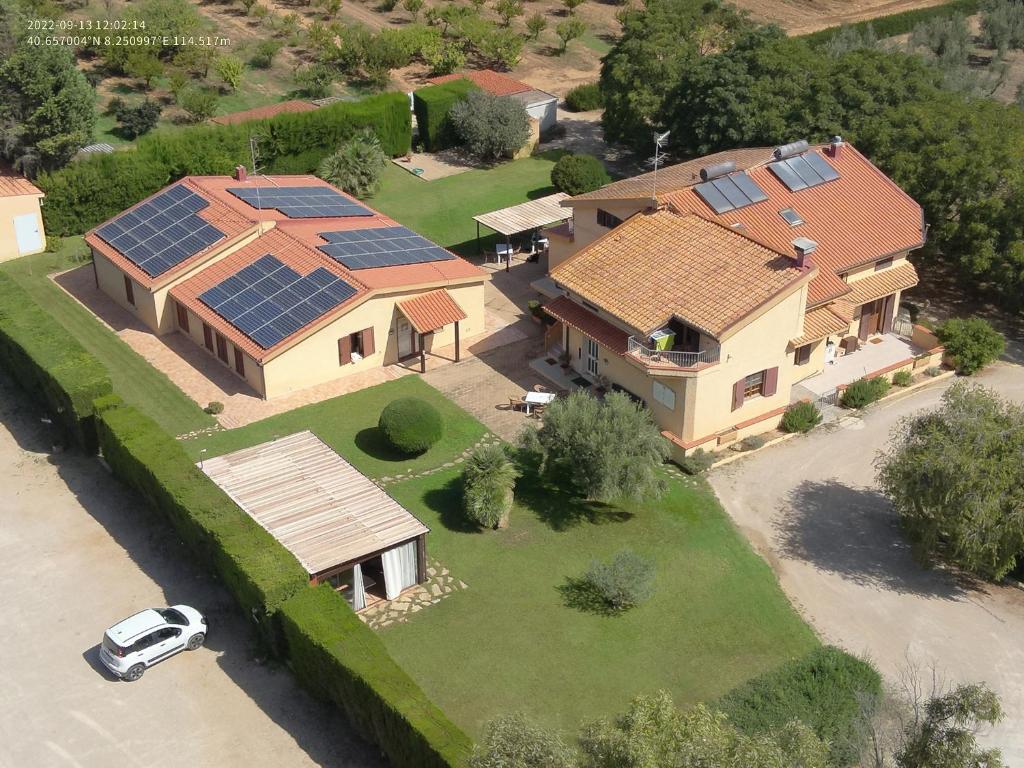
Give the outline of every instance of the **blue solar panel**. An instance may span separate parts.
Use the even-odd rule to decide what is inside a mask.
[[[753,179],[743,172],[737,172],[696,185],[694,189],[701,198],[718,214],[745,207],[767,199],[767,195],[761,189]]]
[[[839,178],[839,173],[822,156],[814,151],[804,154],[770,163],[768,167],[779,180],[783,182],[790,191],[798,191],[816,186]]]
[[[371,216],[375,213],[368,208],[352,201],[329,187],[279,187],[267,186],[263,187],[228,188],[229,192],[249,205],[260,210],[275,209],[291,218],[321,218],[355,216]]]
[[[205,199],[178,184],[97,229],[97,235],[152,277],[159,275],[225,237],[224,233],[195,214],[210,205]]]
[[[451,253],[405,227],[398,226],[381,228],[319,233],[328,243],[317,247],[323,252],[352,270],[450,260],[456,258]]]
[[[355,295],[357,289],[322,267],[303,277],[272,255],[267,254],[201,294],[199,299],[264,349],[271,347]]]

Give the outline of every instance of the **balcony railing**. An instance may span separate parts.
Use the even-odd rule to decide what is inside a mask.
[[[719,347],[715,347],[697,352],[665,351],[654,349],[646,346],[637,341],[634,337],[629,337],[628,342],[628,352],[649,364],[660,365],[671,365],[682,368],[694,368],[704,364],[710,364],[719,362]]]

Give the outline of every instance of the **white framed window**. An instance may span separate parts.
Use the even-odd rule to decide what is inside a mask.
[[[671,410],[675,410],[676,396],[674,390],[658,381],[656,379],[653,383],[653,396],[656,401],[665,407]]]

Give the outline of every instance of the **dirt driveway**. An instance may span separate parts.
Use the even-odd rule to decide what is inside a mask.
[[[232,610],[229,596],[188,560],[182,546],[93,459],[71,453],[49,457],[47,435],[21,395],[0,377],[0,463],[6,471],[0,502],[0,583],[4,612],[0,667],[3,671],[3,694],[0,698],[0,767],[106,768],[115,764],[132,768],[171,766],[342,766],[384,768],[374,749],[352,737],[340,717],[307,696],[286,671],[260,663],[252,657],[251,636],[241,617]],[[211,630],[206,648],[179,655],[153,668],[137,683],[120,683],[108,675],[97,660],[97,644],[105,627],[143,607],[189,602],[207,613]]]
[[[870,408],[863,420],[854,420],[846,427],[793,440],[711,473],[709,479],[727,510],[755,546],[773,566],[787,595],[825,640],[873,659],[885,675],[893,676],[905,665],[907,654],[922,664],[935,661],[951,681],[987,681],[1000,693],[1007,719],[987,740],[1003,748],[1008,764],[1024,764],[1024,589],[964,584],[942,571],[925,571],[915,564],[887,501],[874,489],[872,460],[901,416],[936,406],[948,382]],[[1024,368],[1001,363],[978,376],[980,383],[1024,403]]]

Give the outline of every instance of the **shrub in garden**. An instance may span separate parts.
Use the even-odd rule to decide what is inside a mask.
[[[691,475],[700,475],[707,471],[713,463],[715,458],[713,453],[707,452],[700,448],[679,460],[679,466],[687,473]]]
[[[423,453],[439,441],[443,433],[443,425],[441,415],[433,405],[419,398],[408,397],[394,400],[382,411],[378,425],[389,445],[401,453],[409,455]]]
[[[126,139],[134,139],[148,132],[155,127],[159,119],[162,109],[159,103],[148,99],[135,105],[128,105],[117,99],[112,101],[111,106],[112,112],[117,120],[119,133]],[[118,102],[115,106],[114,101]]]
[[[862,378],[852,383],[844,390],[840,400],[840,405],[845,408],[852,409],[860,409],[878,400],[886,394],[890,387],[889,381],[881,376],[871,379]]]
[[[756,450],[764,446],[766,442],[766,438],[761,435],[750,435],[741,442],[741,450],[748,451]]]
[[[966,319],[954,318],[943,323],[937,330],[937,335],[959,374],[971,375],[995,360],[1002,354],[1005,348],[1005,340],[1002,334],[995,330],[986,320],[979,318],[970,318]]]
[[[816,405],[810,402],[803,401],[793,404],[786,410],[781,421],[781,427],[785,432],[792,433],[797,432],[806,433],[822,421],[822,416]]]
[[[925,374],[930,377],[936,377],[942,373],[942,369],[937,366],[930,366],[925,370]]]
[[[901,387],[906,387],[910,385],[912,381],[912,373],[908,370],[900,370],[893,374],[892,380],[892,384]]]
[[[603,97],[598,83],[587,83],[575,87],[569,90],[565,97],[565,103],[568,110],[574,112],[590,111],[603,108]]]
[[[216,415],[222,413],[224,410],[224,406],[222,402],[216,401],[212,401],[203,409],[205,413],[212,415]]]
[[[465,514],[472,521],[482,526],[492,528],[504,528],[508,526],[515,482],[520,473],[516,467],[509,459],[501,445],[486,445],[476,450],[467,460],[463,473],[464,494],[463,503]]]
[[[263,40],[258,43],[250,60],[250,65],[259,69],[268,69],[272,66],[273,60],[282,47],[282,43],[275,40]]]
[[[580,581],[580,586],[585,585],[593,596],[599,599],[611,612],[621,612],[636,606],[649,598],[653,593],[653,582],[655,574],[654,562],[627,550],[622,550],[607,564],[595,560]]]
[[[211,89],[193,86],[189,86],[178,93],[177,100],[178,105],[185,111],[192,122],[199,123],[211,118],[216,112],[218,97],[215,91]]]
[[[454,104],[448,114],[453,129],[468,151],[481,160],[492,161],[509,157],[523,147],[530,135],[529,120],[524,104],[512,98],[499,96],[475,89],[466,98]]]
[[[379,140],[372,130],[367,127],[346,141],[336,152],[323,159],[318,168],[317,175],[328,182],[361,199],[374,195],[380,188],[382,172],[388,161]]]
[[[553,185],[557,190],[572,195],[578,195],[598,189],[611,181],[610,177],[599,159],[589,154],[566,154],[558,160],[551,172],[551,180]]]
[[[572,749],[556,734],[533,723],[520,713],[498,717],[486,725],[482,744],[477,746],[469,761],[470,768],[572,768],[577,764]]]

